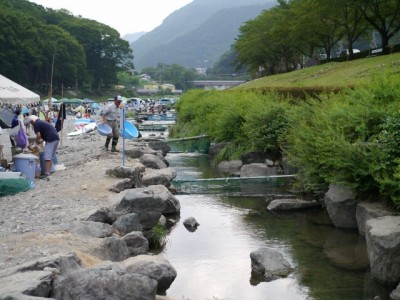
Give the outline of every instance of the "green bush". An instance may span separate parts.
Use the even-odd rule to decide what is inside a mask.
[[[319,99],[309,99],[304,103],[291,110],[289,121],[290,128],[287,132],[286,138],[285,151],[294,165],[299,168],[302,179],[306,186],[316,188],[326,187],[330,183],[339,183],[354,187],[359,192],[377,196],[377,191],[381,191],[380,197],[394,197],[382,189],[381,184],[377,179],[378,169],[375,165],[377,161],[394,161],[385,151],[377,150],[374,141],[379,137],[384,138],[382,134],[385,122],[390,111],[398,111],[399,107],[398,94],[400,90],[390,79],[384,78],[379,80],[372,86],[338,94],[329,94],[321,95]],[[388,179],[397,180],[392,176],[383,176],[388,186],[392,186]],[[388,172],[395,175],[396,169]],[[375,176],[371,170],[372,166],[375,171]]]
[[[272,93],[267,96],[259,97],[258,101],[254,101],[252,105],[245,116],[245,121],[243,127],[244,136],[243,143],[249,143],[250,150],[268,152],[276,159],[280,158],[282,150],[280,144],[283,137],[286,132],[288,123],[288,113],[291,108],[288,102],[283,99],[275,93]]]
[[[371,172],[374,178],[379,184],[380,193],[385,197],[385,201],[389,199],[393,201],[397,207],[400,207],[400,126],[400,112],[396,111],[392,116],[388,116],[385,121],[381,126],[381,132],[374,137],[373,141],[375,146],[371,148],[372,158],[374,158],[371,162]]]

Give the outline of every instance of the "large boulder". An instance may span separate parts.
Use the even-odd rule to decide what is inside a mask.
[[[144,255],[140,255],[135,257],[130,258],[122,262],[123,265],[129,273],[140,274],[151,278],[157,281],[157,294],[164,294],[165,292],[170,286],[175,279],[177,275],[177,273],[173,266],[163,257],[159,255],[154,256]]]
[[[127,192],[127,193],[116,207],[115,209],[117,213],[125,214],[128,213],[134,213],[138,214],[143,229],[150,229],[155,225],[156,225],[162,214],[170,214],[180,212],[180,206],[179,202],[169,191],[164,185],[156,185],[145,188],[134,189]]]
[[[157,281],[146,276],[138,274],[129,273],[123,270],[108,269],[81,269],[64,276],[57,276],[54,282],[54,288],[51,296],[56,299],[64,300],[83,299],[87,300],[112,299],[121,299],[154,300],[156,296]]]
[[[350,187],[339,185],[331,184],[328,191],[325,195],[325,202],[328,214],[333,223],[336,227],[343,228],[357,228],[356,212],[357,202],[356,198],[356,194]]]
[[[158,153],[163,153],[156,150],[143,146],[138,146],[140,147],[134,147],[131,149],[129,149],[125,150],[125,155],[132,158],[139,158],[145,154],[150,154],[155,155]]]
[[[149,154],[145,154],[141,157],[140,158],[140,163],[142,163],[145,167],[155,169],[162,169],[167,168],[167,165],[164,160],[157,156],[158,155]]]
[[[112,176],[119,178],[127,178],[130,180],[130,184],[131,188],[140,187],[142,186],[142,180],[143,172],[145,171],[145,167],[139,163],[132,167],[122,166],[121,166],[111,169],[107,169],[106,172],[107,175]],[[125,182],[124,185],[126,184]]]
[[[28,272],[17,273],[4,277],[0,277],[0,299],[17,299],[23,295],[27,295],[37,297],[42,297],[47,298],[51,295],[53,273],[50,271],[26,271]]]
[[[122,238],[116,237],[106,237],[108,238],[101,239],[95,248],[89,249],[90,253],[91,254],[103,260],[117,261],[122,261],[126,259],[130,256],[128,248],[125,242]]]
[[[47,269],[51,269],[56,272],[62,274],[66,274],[77,269],[81,268],[81,261],[76,254],[72,253],[61,253],[54,255],[45,257],[32,261],[22,264],[14,268],[0,271],[0,277],[4,277],[18,272],[41,271]]]
[[[313,208],[320,207],[320,204],[315,200],[310,201],[299,199],[294,199],[288,198],[290,199],[276,199],[271,201],[268,206],[268,210],[273,211],[287,211],[300,210],[309,208]]]
[[[293,269],[290,264],[283,256],[280,252],[269,248],[261,248],[257,250],[250,253],[252,271],[258,275],[262,275],[264,281],[268,282],[279,278],[286,277],[293,271]]]
[[[140,219],[138,215],[135,213],[129,213],[119,217],[112,225],[113,229],[123,236],[133,231],[138,231],[142,230],[142,227],[140,223]]]
[[[395,212],[392,211],[381,203],[377,202],[368,202],[364,201],[366,202],[361,202],[357,204],[356,211],[356,218],[358,226],[358,230],[361,235],[365,235],[365,230],[366,222],[371,219],[390,215],[395,215]]]
[[[161,151],[163,156],[166,156],[167,154],[171,149],[169,145],[166,141],[160,140],[149,140],[147,141],[149,147],[155,150],[159,150]]]
[[[143,175],[142,182],[144,186],[159,185],[163,185],[170,188],[172,180],[177,176],[177,175],[176,171],[171,168],[166,168],[162,169],[146,169],[146,171]]]
[[[123,239],[125,242],[128,248],[129,252],[131,256],[136,256],[142,254],[147,254],[149,249],[149,243],[147,239],[146,239],[141,231],[134,231],[136,232],[131,232],[123,237]]]
[[[252,163],[250,164],[244,164],[241,169],[240,172],[240,177],[256,177],[273,176],[277,174],[277,169],[275,166],[271,167],[268,166],[264,163]]]
[[[224,161],[218,164],[217,168],[221,171],[230,175],[231,176],[240,176],[240,171],[243,164],[241,160],[233,160],[231,161]]]
[[[116,221],[117,217],[114,210],[110,208],[106,207],[102,207],[91,214],[89,216],[86,220],[88,221],[105,223],[110,224],[110,225]]]
[[[57,274],[68,274],[81,268],[80,260],[74,253],[62,253],[60,254],[41,258],[37,260],[25,263],[13,268],[0,271],[0,299],[10,299],[32,300],[49,298],[52,290],[53,277]]]
[[[367,248],[371,271],[371,274],[374,279],[386,284],[396,284],[400,282],[400,257],[399,253],[400,245],[400,216],[387,216],[368,220],[365,228]]]

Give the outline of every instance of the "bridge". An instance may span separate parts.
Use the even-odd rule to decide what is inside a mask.
[[[201,87],[207,90],[211,89],[222,90],[236,86],[241,84],[245,82],[246,81],[240,80],[198,80],[196,81],[192,81],[193,85],[197,87]]]

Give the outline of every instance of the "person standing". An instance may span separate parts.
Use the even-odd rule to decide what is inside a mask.
[[[15,113],[15,115],[12,120],[11,126],[10,137],[10,141],[13,148],[18,147],[24,150],[28,144],[28,139],[25,125],[23,121],[23,117],[21,114],[21,110],[20,108],[16,108]]]
[[[42,179],[46,178],[51,174],[51,169],[56,153],[60,139],[59,135],[55,127],[50,123],[41,120],[36,116],[33,115],[28,118],[30,118],[30,122],[33,127],[34,131],[36,135],[36,142],[40,142],[42,140],[46,142],[44,148],[43,153],[45,164],[45,173],[39,177]]]
[[[111,152],[120,152],[116,148],[118,143],[119,135],[119,130],[118,125],[119,127],[120,110],[122,101],[122,97],[118,95],[114,99],[113,103],[110,104],[103,109],[100,114],[102,117],[102,122],[108,125],[112,128],[112,133],[107,136],[105,144],[105,148],[107,151],[112,138]]]
[[[17,134],[17,126],[20,125],[20,118],[21,110],[20,108],[16,108],[14,112],[15,114],[12,120],[10,129],[15,129],[10,132],[10,140],[12,147],[16,147],[16,144],[15,137]]]

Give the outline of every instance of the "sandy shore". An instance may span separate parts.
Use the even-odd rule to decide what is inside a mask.
[[[0,269],[12,266],[63,250],[67,250],[63,244],[58,241],[47,241],[48,247],[43,247],[46,242],[43,236],[57,225],[74,221],[88,215],[88,212],[113,204],[116,200],[121,198],[121,194],[117,194],[108,190],[118,179],[105,175],[105,170],[122,165],[122,153],[111,153],[103,149],[105,137],[99,135],[96,131],[71,139],[67,139],[67,134],[74,129],[73,118],[66,120],[61,143],[58,150],[58,159],[59,165],[64,165],[67,169],[56,171],[50,176],[50,180],[35,179],[35,187],[29,191],[10,196],[0,197]],[[0,138],[0,142],[4,147],[4,155],[6,159],[11,160],[11,154],[9,136],[4,131]],[[126,150],[131,146],[134,141],[126,141]],[[127,158],[124,163],[130,167],[131,159]],[[122,138],[116,148],[122,150]]]

